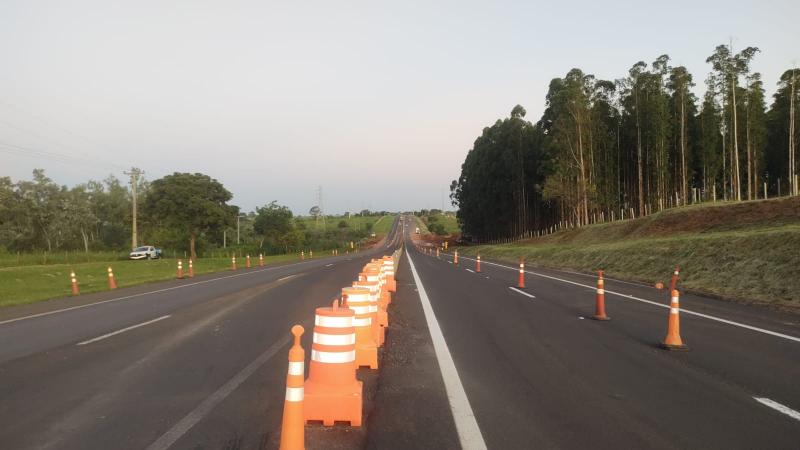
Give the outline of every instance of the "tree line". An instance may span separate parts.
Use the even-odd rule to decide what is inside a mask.
[[[693,94],[694,78],[684,66],[672,66],[668,55],[661,55],[650,64],[640,61],[632,66],[625,77],[615,80],[601,80],[576,68],[550,82],[544,114],[535,124],[525,120],[526,110],[517,104],[509,116],[484,129],[465,158],[459,179],[451,183],[451,201],[459,208],[458,218],[464,234],[479,240],[502,239],[534,234],[553,229],[646,215],[671,207],[705,201],[728,200],[739,201],[798,193],[797,130],[800,71],[789,68],[779,78],[777,90],[768,109],[761,73],[751,71],[751,63],[761,50],[752,46],[735,53],[730,46],[720,44],[706,60],[711,69],[705,80],[706,91],[701,100]]]
[[[136,185],[138,212],[137,223],[138,245],[155,245],[192,256],[235,245],[239,236],[238,248],[252,253],[277,254],[309,249],[322,250],[343,247],[350,241],[366,237],[370,230],[344,227],[312,228],[294,216],[289,208],[274,201],[245,214],[235,205],[230,204],[233,195],[218,181],[201,173],[175,173],[150,182],[139,178]],[[102,181],[91,181],[70,187],[58,184],[48,177],[43,169],[35,169],[31,180],[14,181],[9,177],[0,177],[0,252],[57,251],[128,251],[132,245],[132,225],[133,197],[131,187],[112,175]],[[361,214],[373,214],[365,210]],[[237,230],[237,215],[240,223]]]

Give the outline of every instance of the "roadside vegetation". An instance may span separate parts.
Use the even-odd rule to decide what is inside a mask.
[[[740,201],[800,195],[800,171],[798,143],[800,139],[800,70],[792,68],[772,75],[779,79],[772,99],[766,96],[761,74],[752,69],[752,63],[762,57],[760,48],[720,45],[708,51],[708,74],[693,74],[664,54],[619,70],[619,78],[603,80],[577,68],[551,80],[542,117],[530,119],[521,105],[514,106],[509,115],[483,127],[465,158],[459,178],[451,183],[451,199],[458,208],[459,222],[465,239],[486,243],[531,236],[555,228],[562,229],[651,215],[670,208],[717,201]],[[704,82],[703,98],[695,97],[693,86]]]
[[[515,263],[521,258],[534,265],[591,272],[601,268],[610,276],[650,283],[668,280],[672,269],[677,265],[681,267],[681,288],[739,301],[777,305],[800,312],[800,196],[762,201],[716,203],[668,210],[638,219],[599,224],[557,232],[550,235],[507,244],[467,246],[461,249],[464,254],[474,255],[479,253],[484,257]]]
[[[444,212],[438,209],[432,209],[430,210],[424,209],[419,211],[415,211],[414,215],[422,234],[432,234],[439,237],[448,236],[453,236],[459,234],[460,230],[457,219],[455,214],[451,212]]]
[[[56,183],[37,168],[31,180],[12,181],[9,177],[0,177],[0,306],[26,303],[70,294],[69,273],[73,268],[78,275],[82,294],[107,289],[106,267],[112,266],[120,287],[174,278],[178,259],[193,259],[196,274],[229,269],[231,256],[236,255],[242,268],[248,253],[254,266],[258,263],[258,255],[263,254],[269,263],[296,259],[301,251],[321,256],[336,250],[343,252],[363,248],[376,241],[391,228],[393,216],[385,212],[362,211],[355,215],[322,217],[318,207],[311,208],[311,217],[295,217],[290,209],[273,201],[246,213],[230,203],[232,195],[219,181],[200,173],[175,173],[149,182],[140,177],[132,178],[137,194],[137,244],[161,247],[165,259],[148,261],[127,261],[132,244],[133,190],[112,175],[102,181],[91,181],[70,188]]]

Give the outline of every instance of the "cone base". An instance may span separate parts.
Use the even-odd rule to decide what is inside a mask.
[[[689,351],[689,347],[683,344],[677,344],[679,345],[664,343],[666,342],[662,342],[658,345],[663,349],[664,349],[672,351]]]
[[[607,316],[603,316],[595,315],[591,317],[592,320],[603,321],[609,321],[610,319],[611,318]]]
[[[324,426],[333,426],[335,421],[348,422],[354,427],[360,427],[362,420],[362,390],[363,384],[360,380],[347,386],[331,386],[317,385],[307,382],[305,386],[304,403],[304,422],[322,421]]]
[[[374,342],[364,345],[356,344],[356,368],[367,367],[370,369],[378,369],[378,361],[377,348]]]

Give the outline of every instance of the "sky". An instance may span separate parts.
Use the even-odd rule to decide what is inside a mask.
[[[800,62],[800,1],[545,2],[323,1],[288,2],[256,1],[4,1],[0,2],[0,176],[29,180],[33,168],[43,168],[54,181],[68,186],[113,175],[123,179],[125,168],[140,167],[149,181],[174,172],[203,172],[221,181],[233,194],[233,203],[248,211],[275,200],[302,215],[317,203],[317,187],[322,186],[324,212],[333,214],[364,209],[395,211],[446,207],[450,181],[459,177],[461,163],[483,128],[508,115],[516,103],[524,105],[532,122],[542,115],[549,81],[577,67],[602,79],[622,78],[636,61],[651,62],[661,54],[671,55],[673,65],[685,65],[693,75],[700,95],[710,66],[704,62],[717,45],[733,42],[734,50],[753,45],[761,49],[751,68],[761,73],[770,97],[781,72]]]

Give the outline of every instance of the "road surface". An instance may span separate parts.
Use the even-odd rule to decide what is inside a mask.
[[[798,448],[800,425],[800,325],[795,317],[691,295],[682,296],[681,334],[690,352],[664,352],[656,346],[665,335],[668,311],[666,293],[635,283],[606,279],[607,323],[587,319],[594,313],[594,276],[529,267],[526,273],[527,289],[515,290],[518,269],[485,260],[476,274],[473,260],[462,257],[456,267],[450,255],[430,256],[415,250],[412,229],[396,223],[383,246],[367,252],[157,284],[80,298],[81,304],[69,306],[66,298],[29,311],[27,318],[0,316],[0,448],[27,449],[250,449],[275,448],[278,443],[290,326],[298,322],[310,330],[314,307],[328,304],[371,257],[386,254],[404,243],[406,252],[399,262],[398,290],[390,307],[390,325],[379,371],[358,371],[365,384],[365,420],[362,429],[307,427],[307,448],[427,449],[606,448]],[[308,357],[310,335],[304,339]]]

